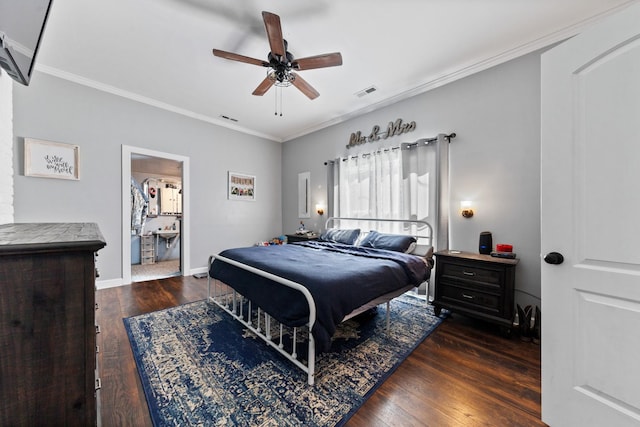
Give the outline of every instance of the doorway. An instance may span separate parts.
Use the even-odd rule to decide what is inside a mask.
[[[134,147],[122,146],[122,192],[123,196],[122,229],[122,266],[123,284],[188,274],[188,229],[188,193],[189,159],[182,156]]]

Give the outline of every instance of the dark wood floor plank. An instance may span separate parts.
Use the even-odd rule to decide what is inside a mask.
[[[520,341],[517,337],[504,338],[495,327],[459,315],[454,314],[431,334],[368,400],[347,423],[348,427],[395,426],[440,426],[479,425],[544,426],[540,419],[540,347],[534,344]],[[152,426],[144,395],[122,319],[128,317],[205,299],[207,294],[207,280],[190,277],[175,277],[167,279],[136,283],[128,286],[99,290],[96,297],[98,304],[97,319],[102,331],[97,338],[100,346],[99,362],[102,382],[101,398],[102,422],[104,426]]]

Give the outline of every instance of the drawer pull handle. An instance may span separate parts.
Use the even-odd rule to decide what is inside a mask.
[[[474,296],[466,294],[463,293],[462,296],[467,299],[474,299]]]
[[[474,272],[463,271],[463,274],[467,276],[474,276],[477,274]]]

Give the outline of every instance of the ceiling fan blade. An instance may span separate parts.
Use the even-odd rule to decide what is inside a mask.
[[[304,70],[328,67],[337,66],[342,65],[342,55],[338,52],[333,53],[324,54],[303,58],[297,59],[293,62],[292,67],[299,70]]]
[[[307,82],[301,77],[297,74],[294,74],[295,78],[293,79],[292,84],[308,97],[308,98],[312,100],[318,97],[319,93]]]
[[[271,79],[267,76],[259,85],[254,91],[252,94],[257,96],[261,96],[265,94],[271,87],[274,83],[274,80]]]
[[[278,15],[269,12],[263,11],[262,14],[272,54],[282,57],[284,57],[286,51],[285,49],[283,36],[280,19]]]
[[[213,55],[219,57],[226,59],[242,62],[265,67],[269,67],[269,63],[265,61],[237,54],[229,52],[216,49],[213,49]]]

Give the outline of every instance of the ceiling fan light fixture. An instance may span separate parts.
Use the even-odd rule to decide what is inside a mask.
[[[291,70],[282,70],[270,69],[267,74],[267,77],[272,81],[275,86],[280,87],[287,87],[292,85],[296,75],[292,73]]]

